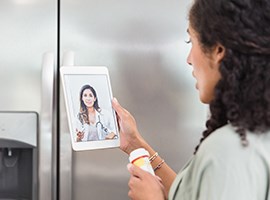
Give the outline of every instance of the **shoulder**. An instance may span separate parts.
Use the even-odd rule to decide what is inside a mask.
[[[99,117],[100,115],[102,119],[105,120],[110,120],[111,118],[111,113],[106,109],[101,109],[100,113],[99,111]]]
[[[241,143],[241,140],[239,136],[236,132],[234,127],[228,124],[216,130],[209,135],[202,143],[197,153],[198,155],[202,155],[206,154],[212,157],[225,157],[231,154],[239,153],[244,152],[244,148]]]
[[[110,112],[109,111],[105,109],[101,109],[99,113],[101,115],[109,115]]]
[[[228,144],[235,144],[238,140],[239,142],[240,138],[238,134],[236,133],[235,128],[230,125],[225,125],[212,132],[203,142],[200,148],[205,150],[209,148],[217,148],[219,149],[227,145]]]
[[[241,142],[239,134],[235,131],[236,129],[232,125],[228,124],[216,130],[207,137],[202,143],[197,153],[199,157],[207,155],[210,157],[217,159],[224,159],[234,161],[240,158],[241,161],[250,159],[250,156],[261,154],[264,152],[270,152],[270,132],[265,133],[260,135],[253,133],[247,131],[247,139],[249,143],[248,146],[244,147]]]

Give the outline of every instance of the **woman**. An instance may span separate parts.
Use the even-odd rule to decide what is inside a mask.
[[[200,100],[204,103],[209,104],[211,116],[206,123],[206,127],[199,145],[195,149],[194,156],[177,175],[151,147],[142,137],[138,131],[135,120],[117,101],[113,99],[113,106],[118,115],[121,137],[121,149],[128,154],[136,148],[142,147],[148,150],[152,158],[152,165],[158,178],[129,163],[128,168],[131,175],[129,183],[129,197],[134,200],[158,200],[162,199],[189,200],[205,199],[210,200],[230,199],[245,200],[270,200],[270,69],[270,1],[266,0],[195,0],[189,12],[189,26],[188,31],[192,47],[186,61],[194,68],[192,74],[197,81],[196,86],[199,92]]]
[[[89,85],[85,85],[81,88],[80,95],[80,111],[78,114],[79,126],[77,126],[81,128],[76,128],[76,133],[77,137],[76,140],[77,142],[82,141],[92,141],[108,139],[112,139],[116,137],[115,130],[112,117],[109,112],[99,107],[96,91]]]

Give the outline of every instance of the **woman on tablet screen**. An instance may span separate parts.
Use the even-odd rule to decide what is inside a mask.
[[[85,85],[81,87],[80,96],[80,110],[78,114],[79,125],[76,129],[76,142],[85,141],[93,141],[109,139],[113,139],[117,137],[115,130],[112,116],[107,110],[99,108],[97,95],[95,89],[89,85]]]

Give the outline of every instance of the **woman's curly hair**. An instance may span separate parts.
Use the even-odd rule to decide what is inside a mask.
[[[218,83],[215,89],[215,96],[213,100],[210,104],[210,111],[211,115],[206,124],[206,129],[203,133],[200,143],[208,136],[216,129],[228,123],[232,124],[236,129],[236,131],[240,136],[243,145],[248,145],[248,141],[245,134],[247,130],[257,134],[265,133],[270,127],[270,0],[196,0],[189,11],[189,19],[191,27],[196,31],[203,50],[207,53],[217,44],[222,44],[225,48],[225,55],[220,66],[221,79]],[[195,154],[199,147],[200,144],[195,148]]]

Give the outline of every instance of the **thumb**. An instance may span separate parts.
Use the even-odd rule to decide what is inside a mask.
[[[119,103],[116,98],[113,98],[112,102],[112,106],[113,108],[120,117],[122,116],[124,112],[124,108],[122,108],[122,107]]]
[[[144,175],[145,173],[149,173],[145,171],[139,167],[130,163],[127,165],[128,172],[129,171],[132,176],[135,176],[141,179]]]

